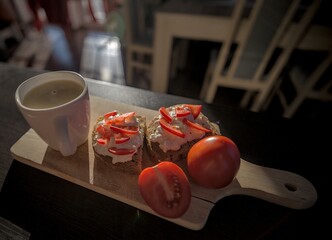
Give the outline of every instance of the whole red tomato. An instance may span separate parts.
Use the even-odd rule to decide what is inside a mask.
[[[238,172],[240,165],[240,153],[236,144],[230,139],[224,136],[210,136],[203,139],[193,145],[188,154],[187,159],[188,170],[190,175],[197,184],[209,188],[222,188],[230,184]]]

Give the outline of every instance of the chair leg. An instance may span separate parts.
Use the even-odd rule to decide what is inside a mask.
[[[288,118],[292,118],[295,113],[300,106],[303,101],[304,101],[305,97],[302,93],[301,96],[296,97],[296,99],[291,103],[286,110],[285,112],[284,110],[283,116]]]
[[[209,84],[210,84],[211,80],[215,65],[216,61],[216,59],[217,51],[212,51],[210,55],[210,60],[208,64],[206,72],[204,78],[200,93],[200,99],[205,100]]]
[[[217,91],[218,85],[216,82],[211,82],[208,88],[207,93],[205,97],[205,101],[208,103],[212,103],[215,97]]]
[[[281,79],[280,77],[276,82],[272,88],[272,89],[269,95],[265,101],[264,102],[261,108],[261,111],[266,111],[270,105],[275,95],[276,96],[280,96],[279,91],[281,85],[283,81],[282,77]],[[286,102],[283,100],[280,101],[284,101],[283,106],[285,106]]]
[[[184,69],[185,66],[187,61],[186,60],[188,52],[189,44],[189,40],[186,39],[182,39],[180,42],[179,50],[180,52],[178,62],[178,68],[180,69]]]
[[[208,71],[206,73],[204,78],[203,85],[202,85],[199,97],[201,100],[205,100],[206,95],[208,86],[210,81],[211,81],[211,68],[210,70],[208,66]]]
[[[292,117],[305,99],[307,98],[309,94],[312,90],[317,82],[319,80],[326,70],[330,65],[332,61],[332,53],[330,53],[319,65],[315,71],[309,76],[306,82],[305,86],[302,87],[300,91],[296,97],[286,110],[283,115],[287,117]]]
[[[186,65],[187,59],[188,47],[189,41],[185,39],[181,39],[176,45],[175,43],[174,49],[172,53],[170,71],[170,77],[173,78],[176,76],[176,73],[178,69],[184,69],[185,65]]]
[[[126,58],[126,84],[130,86],[132,86],[133,82],[133,75],[132,58],[132,51],[128,48],[127,47]]]
[[[178,61],[180,57],[181,53],[180,51],[180,47],[177,43],[174,47],[174,49],[172,53],[170,67],[170,77],[171,79],[175,78],[178,66]]]
[[[242,98],[240,104],[241,108],[247,108],[249,104],[249,102],[252,97],[254,93],[254,91],[252,91],[248,90]]]
[[[264,91],[260,91],[256,97],[253,104],[250,109],[251,111],[255,112],[259,112],[262,108],[262,107],[264,104],[270,91],[266,91],[268,90]]]

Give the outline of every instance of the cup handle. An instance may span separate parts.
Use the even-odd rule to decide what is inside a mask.
[[[76,152],[77,146],[76,141],[75,143],[71,137],[70,137],[68,129],[68,120],[66,116],[61,116],[55,119],[55,123],[57,138],[59,142],[59,150],[63,156],[68,156],[72,155]]]

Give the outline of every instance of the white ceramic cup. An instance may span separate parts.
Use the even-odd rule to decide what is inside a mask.
[[[88,87],[84,79],[80,74],[70,71],[54,71],[41,74],[30,78],[20,84],[15,93],[15,100],[19,110],[32,129],[53,149],[61,152],[62,156],[69,156],[74,154],[78,146],[86,142],[89,133],[90,115],[90,107]],[[23,104],[23,100],[28,92],[42,84],[61,80],[74,81],[82,87],[82,92],[75,98],[57,106],[45,108],[38,108],[28,107]]]

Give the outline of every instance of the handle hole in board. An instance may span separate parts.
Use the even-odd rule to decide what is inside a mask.
[[[292,192],[298,191],[297,190],[297,186],[293,184],[289,183],[285,183],[285,185],[283,186],[287,187],[285,188]]]

